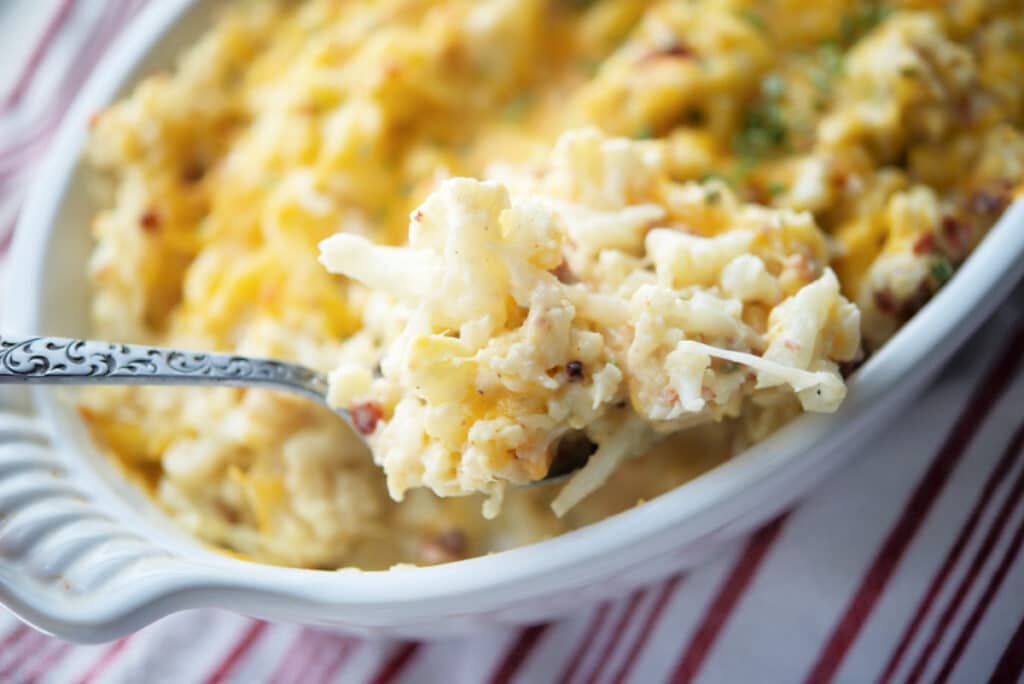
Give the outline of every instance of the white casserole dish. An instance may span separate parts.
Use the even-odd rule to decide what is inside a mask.
[[[441,566],[376,572],[349,570],[330,572],[278,568],[234,560],[209,550],[174,527],[143,494],[128,485],[91,444],[76,411],[51,390],[0,391],[0,601],[33,625],[66,639],[95,642],[116,638],[173,611],[194,607],[217,607],[266,618],[338,627],[351,631],[433,639],[495,623],[526,623],[544,620],[692,566],[733,539],[780,512],[859,451],[867,438],[896,416],[934,372],[1005,297],[1024,268],[1024,202],[1016,202],[946,288],[854,376],[845,405],[834,415],[805,415],[769,439],[727,463],[661,497],[602,522],[532,546]],[[2,331],[85,337],[88,333],[88,291],[84,265],[90,248],[87,227],[93,210],[79,160],[90,115],[154,67],[165,65],[203,30],[217,1],[168,0],[150,5],[101,64],[64,123],[22,215],[10,262]]]

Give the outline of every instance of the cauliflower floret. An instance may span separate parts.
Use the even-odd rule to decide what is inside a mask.
[[[858,44],[850,54],[837,108],[821,122],[819,133],[825,147],[837,148],[862,142],[884,159],[890,159],[909,142],[934,140],[949,133],[957,124],[956,113],[961,110],[956,103],[969,97],[977,85],[977,70],[973,54],[947,37],[940,22],[931,14],[908,12],[894,17],[877,32]]]
[[[720,284],[723,292],[729,296],[745,301],[755,301],[770,304],[776,303],[781,296],[781,289],[776,278],[769,273],[764,262],[760,257],[750,254],[741,254],[729,261],[721,271]]]
[[[582,437],[596,445],[595,462],[578,473],[554,508],[560,511],[594,489],[613,467],[660,434],[740,414],[745,397],[785,385],[811,410],[834,410],[844,391],[834,363],[857,350],[856,322],[831,270],[819,276],[824,241],[808,215],[743,206],[724,187],[676,186],[644,158],[642,145],[586,131],[564,135],[553,154],[552,169],[539,175],[530,194],[511,196],[499,183],[449,179],[413,213],[408,247],[379,247],[358,236],[341,233],[323,242],[321,260],[328,268],[416,307],[384,349],[379,378],[358,366],[369,361],[360,343],[348,342],[332,378],[331,401],[370,401],[379,407],[380,419],[366,432],[395,499],[408,489],[425,485],[441,496],[487,493],[484,515],[496,514],[506,485],[543,479],[564,436]],[[721,228],[717,234],[691,235],[676,227],[652,228],[653,220],[682,221],[683,217]],[[613,424],[636,436],[633,445],[609,434]],[[806,346],[799,355],[775,343],[777,337]],[[711,204],[707,193],[720,193]]]

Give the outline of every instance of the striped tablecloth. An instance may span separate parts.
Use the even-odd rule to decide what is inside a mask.
[[[1024,288],[948,366],[940,379],[898,423],[871,443],[854,463],[797,508],[704,567],[561,621],[438,643],[367,641],[213,611],[177,614],[110,645],[74,646],[34,632],[0,609],[0,682],[266,682],[685,682],[1018,682],[1024,670],[1024,377]],[[0,93],[0,252],[7,250],[24,188],[70,100],[102,53],[146,0],[1,0],[0,44],[8,82]]]

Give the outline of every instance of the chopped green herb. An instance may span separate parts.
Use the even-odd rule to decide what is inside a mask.
[[[762,94],[767,98],[778,100],[783,96],[785,89],[785,81],[777,74],[769,74],[762,79],[761,88]]]
[[[722,183],[732,189],[736,189],[746,181],[747,177],[756,165],[755,159],[739,158],[733,163],[725,168],[709,172],[700,177],[698,181],[704,184],[718,182]]]
[[[581,72],[589,77],[594,75],[599,71],[601,64],[600,60],[590,57],[580,59],[577,63],[577,69]]]
[[[859,3],[856,9],[842,16],[839,21],[838,31],[839,37],[844,45],[850,45],[854,43],[881,23],[893,12],[880,1]]]
[[[831,75],[838,75],[842,72],[844,65],[844,58],[843,51],[840,45],[832,41],[828,41],[821,44],[816,51],[817,58],[822,67]]]
[[[720,191],[716,189],[712,189],[706,193],[705,198],[705,202],[710,205],[716,205],[720,203],[722,197]]]
[[[763,16],[754,10],[749,8],[740,12],[740,16],[756,29],[762,32],[768,33],[768,26]]]
[[[783,194],[787,191],[787,186],[781,182],[775,181],[768,184],[767,190],[772,197],[776,197]]]
[[[832,85],[830,77],[823,71],[819,69],[812,69],[809,73],[811,81],[815,88],[820,92],[827,95],[831,92]]]
[[[642,140],[654,138],[652,127],[648,124],[643,124],[634,131],[633,138]]]
[[[949,260],[945,257],[940,257],[931,265],[931,274],[938,284],[942,285],[949,281],[953,274],[953,267]]]
[[[735,362],[729,361],[724,361],[720,367],[719,372],[726,374],[730,374],[735,372],[739,370],[741,366]]]
[[[684,117],[686,123],[691,126],[700,126],[704,124],[706,120],[704,110],[698,107],[691,107],[686,110]]]
[[[770,74],[762,80],[760,95],[746,110],[741,128],[734,142],[734,150],[743,162],[751,166],[755,161],[787,147],[789,139],[789,128],[785,120],[785,116],[780,106],[780,102],[785,90],[785,83],[777,74]]]
[[[1024,31],[1015,31],[1009,28],[1002,38],[1003,47],[1011,49],[1024,49]]]
[[[902,78],[912,79],[917,77],[918,71],[916,67],[912,65],[904,65],[899,69],[899,73]]]
[[[842,75],[844,68],[844,61],[842,49],[837,43],[830,41],[820,45],[815,52],[814,59],[809,69],[808,75],[812,83],[819,92],[826,97],[831,95],[835,79]]]
[[[730,171],[730,175],[734,183],[738,184],[744,181],[746,178],[753,170],[756,165],[756,161],[748,158],[742,158],[737,160]]]
[[[857,19],[855,14],[844,14],[839,21],[839,37],[843,42],[848,44],[852,42],[856,39],[857,28]]]
[[[507,122],[513,123],[521,121],[526,115],[532,104],[532,97],[528,94],[524,94],[509,102],[504,109],[502,113],[502,118]]]

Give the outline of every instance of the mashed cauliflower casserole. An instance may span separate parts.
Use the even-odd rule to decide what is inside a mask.
[[[738,453],[804,411],[834,412],[846,395],[845,377],[946,283],[1024,185],[1024,2],[1003,0],[873,2],[770,0],[236,0],[169,71],[148,76],[127,97],[94,116],[89,153],[101,206],[92,224],[93,335],[113,340],[286,359],[330,375],[330,404],[348,410],[358,436],[331,411],[304,399],[262,390],[148,387],[92,388],[80,394],[80,410],[103,449],[181,525],[217,549],[262,562],[318,568],[445,562],[526,544],[587,524],[655,497]],[[589,459],[564,483],[528,488],[567,450]]]

